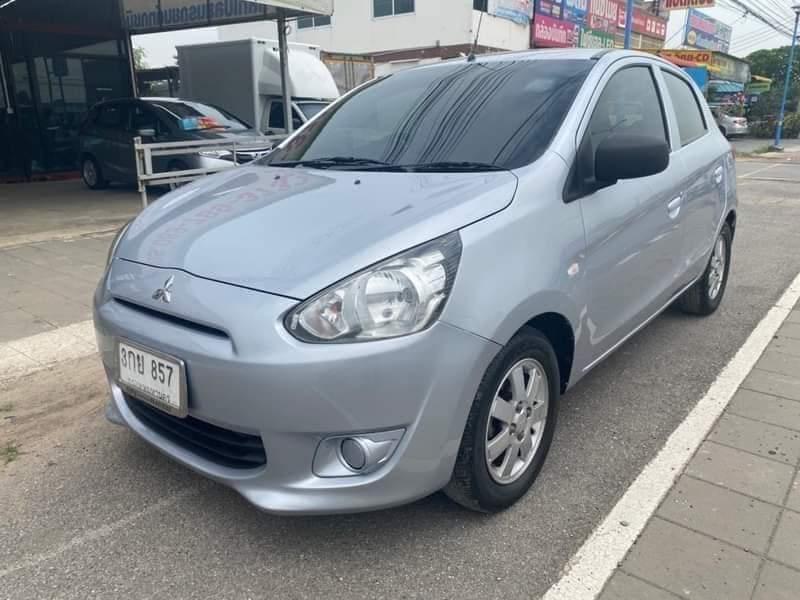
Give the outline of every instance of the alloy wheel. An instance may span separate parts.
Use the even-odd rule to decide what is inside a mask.
[[[83,164],[83,176],[85,181],[89,187],[93,187],[97,185],[98,177],[96,168],[93,161],[86,159]]]
[[[724,237],[720,235],[715,244],[713,253],[710,262],[710,270],[708,280],[708,297],[712,300],[716,299],[721,289],[725,274],[726,264],[726,242]]]
[[[485,460],[490,475],[495,482],[505,485],[515,482],[524,474],[531,463],[542,440],[547,419],[549,399],[549,387],[545,369],[536,359],[526,358],[513,365],[506,373],[497,389],[491,406],[486,429],[486,444]]]

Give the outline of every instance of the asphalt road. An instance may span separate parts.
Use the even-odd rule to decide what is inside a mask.
[[[500,516],[469,514],[438,494],[409,506],[377,513],[333,517],[281,518],[259,513],[227,488],[202,479],[161,456],[131,433],[106,423],[99,408],[104,388],[96,357],[65,363],[0,390],[0,400],[24,404],[27,398],[56,407],[73,403],[84,407],[28,444],[14,463],[0,467],[0,599],[166,598],[173,599],[313,598],[340,599],[381,598],[535,598],[555,582],[568,560],[689,411],[800,268],[800,165],[766,167],[777,163],[739,162],[740,212],[730,283],[720,312],[707,319],[692,318],[670,310],[644,329],[564,397],[556,438],[541,477],[524,500]],[[770,176],[798,181],[763,181]]]

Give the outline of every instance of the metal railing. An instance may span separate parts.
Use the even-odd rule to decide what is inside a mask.
[[[134,145],[136,160],[138,190],[141,195],[143,208],[147,208],[148,202],[147,187],[152,186],[164,186],[189,182],[204,176],[239,166],[266,154],[286,136],[262,136],[228,140],[143,143],[141,137],[134,137]],[[154,157],[177,157],[179,156],[187,157],[182,162],[200,162],[203,158],[214,160],[215,164],[211,166],[178,170],[154,171]],[[230,152],[230,160],[220,158],[202,157],[200,153],[213,151]],[[241,156],[249,156],[250,160],[242,161]],[[262,152],[254,149],[267,148]]]

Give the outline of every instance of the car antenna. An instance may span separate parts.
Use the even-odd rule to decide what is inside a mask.
[[[471,46],[469,54],[467,57],[467,62],[473,62],[475,59],[475,50],[478,43],[482,21],[482,19],[484,12],[480,10],[479,20],[475,37]]]

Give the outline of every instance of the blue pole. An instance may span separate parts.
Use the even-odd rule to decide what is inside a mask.
[[[632,21],[632,16],[633,12],[634,4],[633,0],[627,0],[626,5],[626,17],[625,21],[624,42],[624,48],[629,49],[631,45]]]
[[[794,52],[797,38],[798,28],[798,23],[800,20],[800,7],[795,7],[796,14],[793,33],[788,62],[787,66],[782,99],[779,116],[776,128],[774,144],[773,149],[782,149],[781,145],[781,138],[787,98],[790,85]]]

